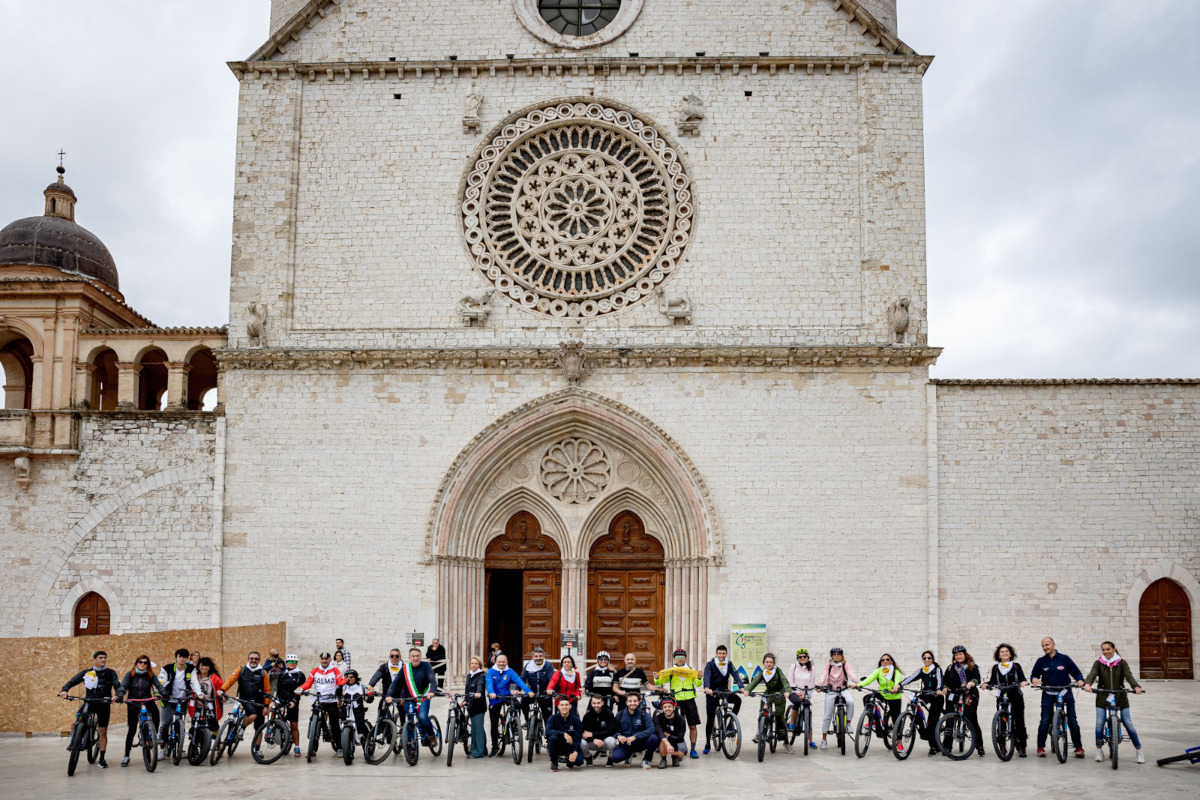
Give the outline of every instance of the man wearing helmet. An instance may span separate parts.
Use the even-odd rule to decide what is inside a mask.
[[[284,670],[278,675],[276,689],[280,701],[287,704],[286,719],[290,725],[295,757],[301,756],[298,722],[299,714],[299,702],[295,697],[296,691],[304,683],[306,676],[298,667],[298,655],[289,652],[284,659]]]
[[[614,690],[615,671],[611,669],[609,653],[603,650],[598,653],[596,666],[588,673],[585,683],[585,690],[590,693],[601,697],[607,707],[611,708],[614,697],[613,688]]]
[[[324,715],[335,752],[341,757],[340,740],[336,737],[339,726],[336,689],[345,683],[345,679],[339,670],[331,664],[332,655],[328,652],[322,652],[319,657],[320,666],[313,668],[303,684],[294,691],[298,694],[312,688],[317,696],[319,712]]]
[[[678,711],[686,720],[689,727],[691,747],[690,754],[692,758],[700,758],[696,748],[700,718],[696,698],[696,690],[703,686],[700,674],[686,664],[687,652],[681,648],[674,651],[672,665],[655,676],[655,684],[668,686],[678,705]]]
[[[730,688],[730,679],[734,681],[739,691],[744,689],[744,684],[739,673],[733,667],[728,657],[728,648],[722,644],[716,648],[715,657],[705,665],[702,682],[706,698],[706,724],[705,728],[706,742],[703,751],[706,755],[710,753],[712,733],[716,711],[719,701],[713,690],[728,692]],[[739,713],[742,704],[741,697],[736,694],[729,695],[728,700],[735,716]]]

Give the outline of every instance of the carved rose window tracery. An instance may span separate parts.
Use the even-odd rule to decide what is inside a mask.
[[[681,262],[690,243],[692,210],[690,183],[674,151],[656,128],[630,113],[593,102],[560,104],[531,111],[504,127],[483,149],[465,184],[461,208],[465,239],[476,266],[500,292],[524,307],[557,317],[590,317],[613,312],[648,297]]]
[[[597,445],[583,438],[570,438],[551,446],[541,460],[541,481],[551,495],[566,503],[575,504],[588,502],[604,491],[609,484],[611,471],[608,455]]]

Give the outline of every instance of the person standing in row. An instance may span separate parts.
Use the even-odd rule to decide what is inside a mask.
[[[575,666],[574,657],[565,654],[560,661],[560,667],[553,675],[547,686],[548,693],[552,696],[557,694],[568,700],[571,705],[572,713],[577,714],[577,704],[583,692],[582,678]]]
[[[251,651],[247,657],[247,663],[237,668],[223,684],[217,695],[219,697],[236,685],[240,699],[254,705],[247,708],[243,723],[243,729],[253,724],[256,730],[262,726],[264,716],[259,712],[265,705],[271,692],[270,678],[261,664],[261,654],[257,651]]]
[[[876,670],[857,684],[861,689],[873,684],[877,684],[879,692],[887,707],[886,725],[890,728],[901,713],[901,695],[899,691],[899,686],[904,674],[895,663],[894,659],[890,654],[886,653],[880,657]]]
[[[943,688],[942,671],[932,651],[927,650],[922,653],[922,667],[906,678],[900,684],[901,688],[915,682],[919,682],[919,692],[938,693],[933,697],[928,699],[928,716],[923,725],[917,719],[921,737],[928,742],[928,757],[939,756],[940,750],[936,742],[935,731],[943,709],[943,699],[941,692]]]
[[[614,691],[615,671],[611,669],[609,653],[603,650],[598,653],[596,666],[588,673],[584,685],[585,691],[591,694],[600,695],[606,707],[610,708],[614,698]]]
[[[486,672],[483,667],[482,659],[478,656],[471,656],[469,663],[465,688],[467,703],[467,712],[470,718],[471,734],[471,750],[467,758],[475,759],[486,758],[488,754],[484,725],[488,704],[487,697]]]
[[[714,658],[705,665],[702,677],[702,684],[706,697],[705,745],[703,751],[706,756],[711,751],[714,720],[719,701],[715,695],[715,691],[729,692],[731,679],[739,691],[745,687],[740,675],[729,660],[727,647],[723,644],[717,647]],[[737,693],[728,695],[728,701],[735,716],[740,713],[742,699]]]
[[[1096,761],[1103,761],[1104,732],[1108,711],[1108,692],[1121,689],[1127,684],[1139,695],[1143,691],[1127,662],[1122,659],[1113,642],[1107,640],[1101,644],[1101,655],[1094,663],[1084,681],[1086,691],[1093,691],[1091,684],[1098,681],[1096,688],[1096,722],[1095,735],[1097,746]],[[1130,704],[1127,693],[1115,694],[1121,723],[1129,733],[1129,737],[1137,752],[1137,764],[1145,764],[1145,758],[1138,734],[1131,721]]]
[[[165,689],[161,715],[161,724],[159,733],[160,759],[165,759],[169,740],[169,729],[174,719],[176,706],[185,708],[191,695],[201,695],[201,690],[197,677],[196,668],[189,660],[190,652],[187,648],[180,648],[175,651],[174,662],[165,666],[159,677],[160,682]]]
[[[943,693],[947,694],[947,708],[951,707],[954,697],[964,695],[964,714],[974,732],[977,753],[981,757],[985,755],[982,732],[978,721],[979,701],[979,693],[977,688],[982,681],[979,670],[973,658],[963,645],[956,645],[952,650],[952,661],[943,674]],[[950,732],[948,728],[944,743],[947,753],[950,747]]]
[[[298,723],[299,717],[299,699],[295,696],[298,689],[305,683],[307,676],[298,667],[298,655],[289,652],[284,659],[286,669],[278,675],[276,691],[279,701],[287,704],[285,715],[290,728],[294,747],[293,757],[300,757],[301,753]]]
[[[115,689],[118,703],[124,693],[119,686],[120,677],[117,672],[107,666],[107,653],[101,649],[93,652],[93,666],[80,671],[63,685],[59,697],[66,698],[71,688],[81,683],[85,686],[85,699],[93,702],[86,703],[86,712],[96,714],[97,720],[99,756],[98,767],[106,769],[105,753],[107,745],[107,730],[110,719],[110,703],[100,701],[110,699]]]
[[[125,676],[119,687],[117,701],[121,703],[126,696],[138,700],[146,700],[157,695],[162,696],[166,693],[163,685],[154,674],[149,656],[144,654],[136,658],[134,666]],[[141,703],[131,703],[126,707],[127,717],[127,729],[124,753],[121,763],[122,767],[128,767],[134,738],[138,731],[141,709]],[[146,702],[146,708],[153,725],[157,729],[160,719],[158,702]]]
[[[1011,707],[1013,734],[1013,745],[1021,759],[1027,757],[1027,734],[1024,698],[1020,687],[1029,686],[1022,666],[1016,662],[1016,652],[1012,645],[1001,643],[994,652],[994,663],[988,681],[983,685],[984,689],[992,689],[998,699],[1005,692]]]
[[[491,743],[489,757],[495,757],[500,751],[499,720],[503,699],[514,694],[520,695],[522,691],[527,693],[531,691],[518,674],[508,666],[508,657],[501,652],[497,657],[495,665],[486,671],[486,690],[489,701],[489,708]],[[509,724],[516,724],[514,719]],[[513,688],[514,683],[517,688]]]
[[[703,687],[701,674],[686,664],[687,654],[681,647],[673,652],[673,664],[655,676],[655,685],[666,685],[677,702],[677,710],[685,719],[689,727],[691,748],[690,752],[691,758],[700,758],[696,749],[700,719],[696,697],[696,690]]]
[[[748,687],[748,691],[752,692],[760,684],[764,685],[765,693],[779,695],[770,701],[774,709],[776,736],[783,740],[784,748],[790,754],[794,753],[791,744],[787,741],[785,717],[786,699],[792,688],[788,683],[782,671],[776,667],[776,659],[773,653],[766,653],[763,658],[763,670],[755,675]],[[752,741],[758,742],[757,734]]]
[[[820,749],[827,750],[827,739],[836,706],[836,691],[846,689],[857,680],[854,672],[846,660],[842,648],[835,647],[830,649],[830,659],[825,667],[818,685],[830,689],[825,698],[825,710],[822,723],[822,735]],[[852,720],[854,716],[854,699],[845,695],[847,720]]]
[[[447,660],[447,651],[438,638],[433,638],[425,654],[425,658],[432,664],[435,675],[437,679],[437,686],[439,691],[444,690]]]
[[[533,651],[531,660],[525,664],[520,676],[530,695],[522,700],[522,708],[527,723],[531,704],[536,701],[541,709],[543,720],[548,720],[553,711],[553,698],[549,691],[549,685],[555,674],[554,666],[545,657],[544,649],[538,645]]]
[[[1067,689],[1073,682],[1082,684],[1083,676],[1079,668],[1070,657],[1057,651],[1055,641],[1050,637],[1044,637],[1041,642],[1044,655],[1038,658],[1031,671],[1030,676],[1032,685],[1056,689]],[[1045,757],[1045,744],[1053,718],[1055,699],[1055,692],[1042,692],[1041,713],[1037,737],[1037,757]],[[1068,690],[1064,697],[1068,726],[1076,758],[1085,758],[1073,693]]]
[[[624,666],[615,673],[614,680],[614,694],[619,698],[623,699],[629,693],[641,693],[648,679],[644,670],[637,666],[636,655],[628,652],[624,657],[623,662]],[[622,708],[613,712],[618,713]]]
[[[795,691],[787,698],[795,706],[788,721],[788,731],[793,730],[798,723],[799,705],[804,697],[810,697],[815,685],[816,678],[811,659],[807,649],[801,648],[796,651],[796,661],[791,665],[788,675],[788,681]],[[810,748],[816,749],[816,744],[813,730],[808,730],[803,732],[808,739]]]

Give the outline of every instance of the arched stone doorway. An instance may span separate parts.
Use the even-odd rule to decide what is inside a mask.
[[[521,406],[490,425],[463,449],[448,471],[435,498],[430,515],[427,549],[437,568],[438,608],[436,631],[451,652],[483,654],[487,647],[488,545],[506,533],[509,521],[522,510],[536,517],[543,535],[557,546],[561,561],[558,629],[582,629],[590,640],[589,559],[594,544],[608,533],[610,525],[621,512],[632,511],[643,524],[646,536],[658,543],[662,585],[659,653],[679,646],[696,653],[706,652],[711,637],[708,589],[710,572],[721,565],[722,545],[705,485],[693,463],[662,429],[636,411],[601,396],[574,387]],[[569,466],[580,459],[585,467],[577,477]],[[546,649],[556,658],[560,641]]]
[[[524,659],[530,657],[534,648],[540,646],[553,656],[559,645],[562,563],[559,548],[553,540],[543,535],[537,517],[523,509],[511,517],[503,533],[488,544],[485,556],[485,623],[487,641],[500,643],[502,651],[509,656],[510,665],[519,672]]]
[[[108,603],[102,596],[95,592],[89,592],[80,598],[75,607],[73,632],[73,636],[100,635],[107,635],[110,631],[110,612]]]
[[[607,650],[617,663],[625,653],[634,653],[639,664],[648,669],[656,669],[667,663],[664,650],[665,618],[664,588],[665,584],[664,551],[662,545],[647,533],[640,517],[632,511],[621,511],[611,522],[607,534],[596,541],[590,549],[588,564],[588,654],[592,657],[601,650]]]
[[[1169,578],[1160,578],[1149,585],[1142,594],[1139,603],[1139,656],[1141,677],[1152,679],[1193,679],[1191,606],[1188,597],[1182,586]]]

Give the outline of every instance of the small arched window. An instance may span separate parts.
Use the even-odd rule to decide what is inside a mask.
[[[102,596],[95,592],[89,592],[82,597],[75,606],[73,636],[98,635],[107,635],[110,631],[110,613],[108,603]]]

